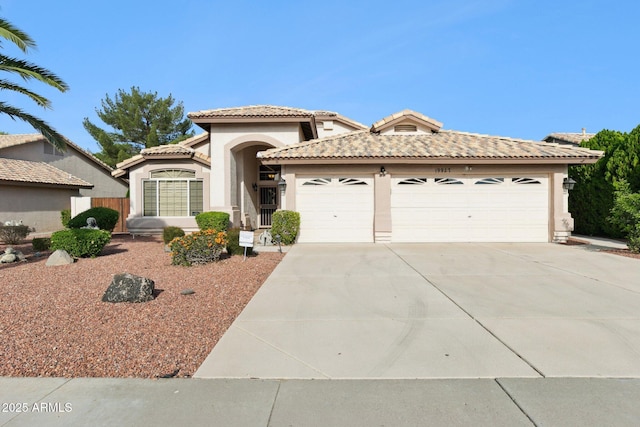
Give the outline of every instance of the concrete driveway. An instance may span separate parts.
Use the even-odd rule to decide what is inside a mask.
[[[586,377],[640,378],[640,261],[619,256],[586,250],[584,246],[566,246],[551,244],[375,244],[304,245],[295,245],[219,342],[194,376],[202,378],[395,379],[429,378]]]

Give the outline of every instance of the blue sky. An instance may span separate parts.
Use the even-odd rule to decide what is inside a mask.
[[[29,60],[56,73],[68,83],[71,90],[63,94],[34,81],[27,87],[53,100],[53,110],[44,110],[16,95],[2,92],[1,99],[40,117],[77,144],[95,153],[100,148],[81,125],[85,116],[101,127],[107,127],[94,114],[103,98],[134,86],[182,101],[187,112],[254,104],[267,104],[335,111],[367,125],[406,107],[443,122],[446,129],[539,140],[551,132],[596,132],[605,128],[628,132],[640,123],[640,56],[638,52],[640,40],[640,1],[487,0],[356,1],[249,1],[163,0],[57,1],[0,0],[0,15],[32,36],[39,47],[26,56],[5,41],[3,53]],[[12,133],[33,133],[28,125],[0,116],[0,131]]]

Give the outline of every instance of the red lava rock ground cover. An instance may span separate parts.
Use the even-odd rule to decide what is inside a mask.
[[[281,260],[284,254],[267,252],[249,257],[244,262],[242,256],[224,256],[219,262],[189,267],[171,266],[171,257],[158,237],[114,236],[98,258],[77,260],[73,265],[50,267],[45,266],[49,252],[37,257],[30,243],[12,246],[27,256],[27,262],[0,265],[0,376],[49,377],[128,377],[151,378],[171,376],[191,377],[220,338]],[[114,274],[125,272],[154,279],[157,298],[145,303],[104,303],[101,299]],[[181,291],[188,288],[196,292],[191,295],[181,295]],[[7,245],[0,245],[1,254]]]

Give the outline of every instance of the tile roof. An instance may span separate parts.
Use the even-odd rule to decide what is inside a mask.
[[[572,159],[599,159],[603,152],[575,147],[525,140],[445,130],[435,133],[413,134],[409,135],[395,134],[378,134],[367,131],[360,131],[299,143],[286,147],[270,149],[258,154],[262,160],[302,160],[373,159],[430,160],[467,160],[471,159],[484,160],[551,160],[566,159],[570,164]]]
[[[558,140],[568,142],[574,144],[579,145],[582,141],[592,139],[596,134],[594,133],[552,133],[543,139],[546,141],[555,142],[552,140]]]
[[[92,184],[44,162],[37,162],[4,158],[0,158],[0,181],[4,181],[20,183],[43,184],[49,184],[72,187],[83,188],[93,188]]]
[[[189,113],[188,116],[191,119],[206,118],[223,118],[228,117],[249,118],[288,117],[311,118],[315,112],[303,109],[277,106],[267,105],[253,105],[249,106],[206,110]],[[330,113],[322,111],[323,114]]]
[[[8,135],[0,135],[0,149],[7,148],[32,142],[40,141],[45,139],[43,135],[39,134],[10,134]]]

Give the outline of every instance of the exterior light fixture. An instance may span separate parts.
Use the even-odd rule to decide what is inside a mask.
[[[252,184],[252,188],[256,193],[258,190],[258,186],[256,182],[255,182],[253,183]]]
[[[382,176],[386,176],[386,170],[384,166],[381,166],[380,169],[380,174],[381,178]]]
[[[575,181],[569,177],[565,177],[563,181],[563,188],[568,191],[573,190],[574,187],[576,183],[576,181]]]
[[[281,177],[277,184],[280,191],[283,192],[286,190],[286,186],[287,186],[285,179]]]

